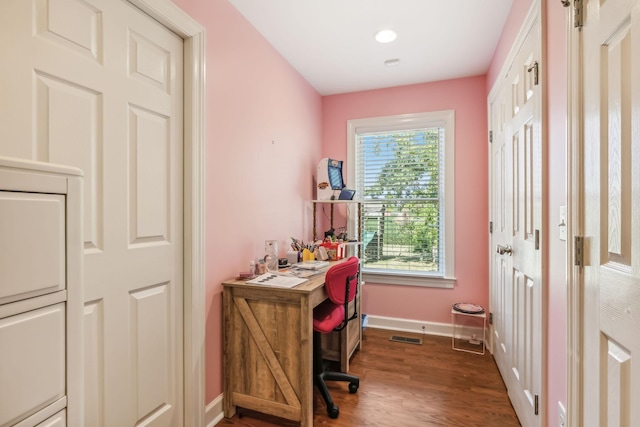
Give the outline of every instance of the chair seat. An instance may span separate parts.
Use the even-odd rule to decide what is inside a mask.
[[[326,300],[318,306],[314,308],[313,317],[313,329],[318,332],[323,333],[330,333],[344,320],[345,316],[344,306],[335,304],[329,300]]]

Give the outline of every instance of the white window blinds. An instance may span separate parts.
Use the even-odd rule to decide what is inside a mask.
[[[364,249],[364,268],[369,271],[384,270],[414,273],[444,273],[444,224],[445,126],[431,124],[431,126],[408,129],[368,132],[364,131],[356,133],[356,190],[363,202],[362,218]]]

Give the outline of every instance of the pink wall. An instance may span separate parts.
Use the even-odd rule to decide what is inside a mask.
[[[566,258],[566,242],[558,240],[558,232],[559,208],[566,203],[567,89],[566,9],[562,8],[559,2],[543,2],[544,25],[543,30],[543,40],[545,40],[546,60],[542,64],[547,100],[545,120],[546,124],[546,148],[547,174],[544,178],[546,193],[544,219],[546,225],[543,232],[543,237],[547,243],[545,281],[547,300],[547,347],[546,362],[547,398],[546,403],[547,425],[556,425],[558,417],[557,410],[559,400],[566,406],[567,385],[566,380],[567,319],[566,312],[567,303]],[[532,4],[532,0],[514,0],[513,6],[487,75],[487,94],[495,82],[497,75],[521,27]]]
[[[367,282],[366,291],[363,295],[363,304],[367,314],[433,322],[450,323],[450,307],[454,302],[469,301],[488,306],[488,185],[487,123],[485,76],[343,94],[323,97],[323,156],[339,159],[346,159],[346,121],[351,119],[455,109],[455,248],[457,284],[454,289],[441,289],[405,286],[382,285]]]
[[[546,50],[547,64],[546,77],[548,102],[546,119],[548,128],[547,158],[548,172],[547,189],[548,193],[547,241],[549,242],[547,279],[548,283],[548,334],[547,369],[548,391],[548,426],[557,423],[557,402],[562,401],[566,409],[567,384],[566,380],[567,352],[567,283],[566,242],[558,239],[559,210],[561,205],[566,205],[567,194],[566,183],[567,109],[567,59],[566,14],[569,9],[562,8],[559,2],[548,1],[546,5]]]
[[[227,1],[173,0],[177,5],[201,23],[206,29],[206,232],[206,399],[208,403],[222,393],[221,282],[248,268],[249,259],[264,255],[264,240],[279,239],[282,250],[290,236],[299,236],[306,239],[310,236],[310,210],[308,200],[312,198],[312,181],[321,150],[321,97],[255,30]]]

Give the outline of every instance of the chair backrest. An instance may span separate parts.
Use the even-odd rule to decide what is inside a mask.
[[[333,266],[327,272],[325,278],[325,288],[329,298],[332,302],[338,305],[343,305],[348,302],[352,301],[355,297],[357,289],[357,281],[359,265],[359,259],[353,256],[344,262]]]

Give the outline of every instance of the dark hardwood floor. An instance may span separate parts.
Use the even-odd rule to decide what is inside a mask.
[[[330,383],[329,387],[333,398],[340,410],[338,419],[329,419],[326,408],[318,392],[314,390],[314,426],[351,427],[356,426],[379,427],[427,427],[431,426],[498,427],[515,427],[520,425],[508,398],[506,390],[492,356],[486,351],[485,356],[452,350],[450,338],[396,332],[369,328],[364,332],[363,349],[354,355],[349,372],[360,377],[360,388],[356,394],[348,393],[348,383]],[[299,423],[267,416],[238,408],[238,413],[231,419],[223,419],[217,426],[268,427],[275,426],[298,427]],[[393,334],[410,337],[418,337],[424,339],[422,345],[392,342],[388,339]]]

